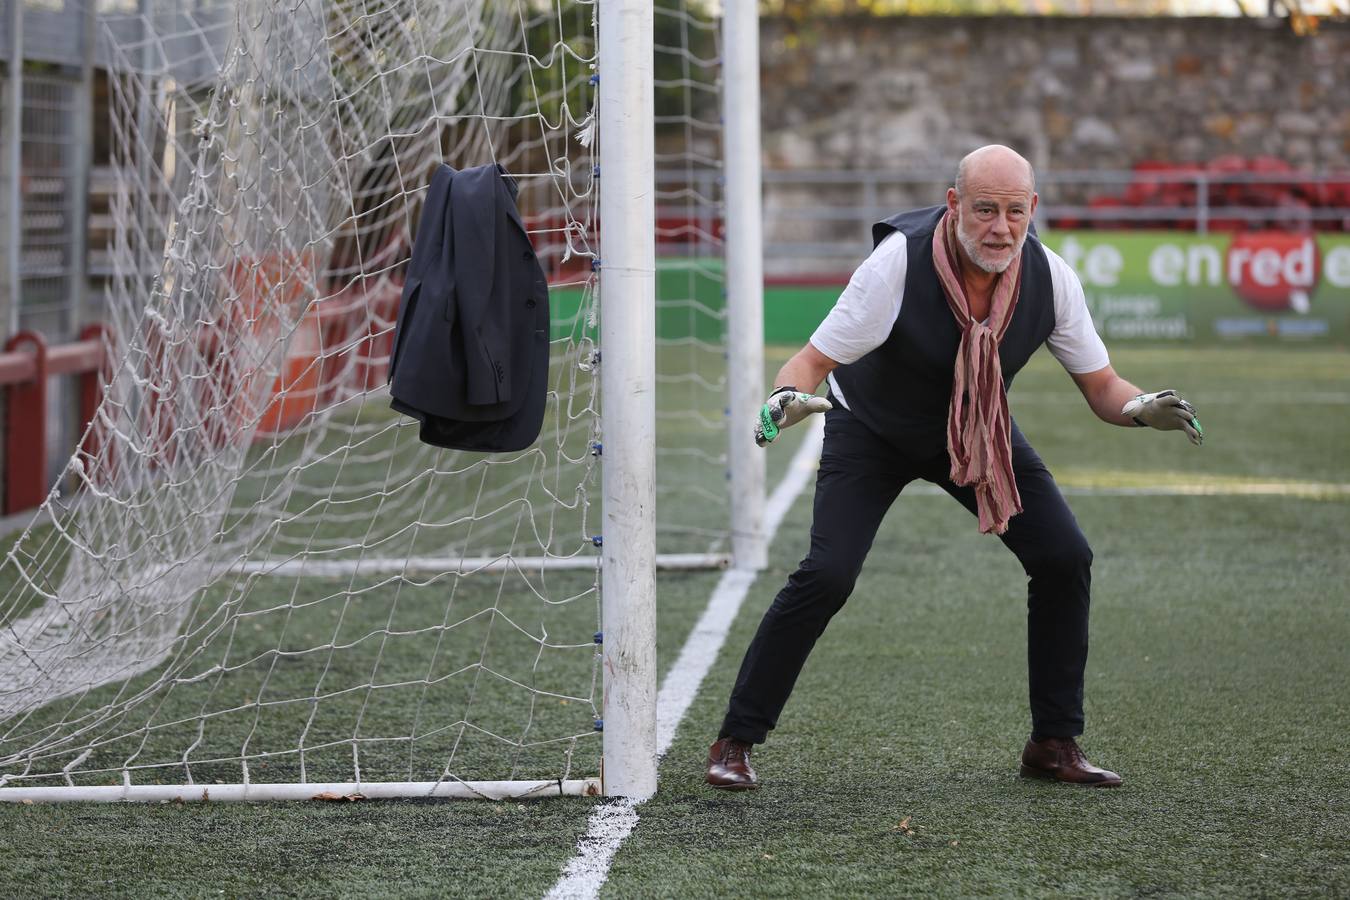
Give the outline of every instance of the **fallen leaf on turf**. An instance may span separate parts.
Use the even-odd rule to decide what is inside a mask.
[[[365,800],[364,795],[356,793],[345,795],[332,792],[323,792],[313,796],[311,799],[323,801],[337,802]]]
[[[907,835],[913,834],[914,832],[909,823],[912,817],[907,816],[892,829],[894,830],[898,830]]]
[[[954,847],[958,846],[959,842],[959,840],[953,840],[950,842],[950,846]]]
[[[763,853],[763,858],[767,860],[772,860],[776,857],[772,854],[765,853],[764,855]]]

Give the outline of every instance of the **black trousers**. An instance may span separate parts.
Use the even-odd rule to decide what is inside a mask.
[[[745,655],[719,736],[761,744],[775,725],[813,645],[850,594],[884,516],[905,485],[918,478],[936,483],[974,514],[976,505],[973,489],[952,484],[947,452],[920,462],[906,458],[838,404],[827,414],[824,444],[816,485],[809,553],[769,607]],[[1074,737],[1083,731],[1083,684],[1088,642],[1091,549],[1047,468],[1014,423],[1011,436],[1013,468],[1024,511],[1013,517],[1001,541],[1016,555],[1028,577],[1028,660],[1032,732],[1038,736]]]

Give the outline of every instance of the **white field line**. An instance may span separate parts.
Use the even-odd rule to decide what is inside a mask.
[[[1202,483],[1185,483],[1150,487],[1136,486],[1095,486],[1066,487],[1061,490],[1068,495],[1095,496],[1281,496],[1319,499],[1350,498],[1350,484],[1336,483],[1308,483],[1247,482],[1228,484]]]
[[[625,799],[600,805],[591,813],[586,834],[579,839],[577,852],[564,867],[563,874],[546,896],[546,900],[558,900],[578,898],[596,898],[607,877],[612,860],[619,847],[637,824],[638,818],[635,801]]]
[[[1245,404],[1276,403],[1283,405],[1350,405],[1350,392],[1338,391],[1303,391],[1293,390],[1288,392],[1268,391],[1209,391],[1196,394],[1182,393],[1186,397],[1194,401],[1203,415],[1203,405],[1228,403]],[[1018,391],[1015,386],[1008,393],[1009,403],[1014,406],[1021,402],[1034,404],[1045,403],[1064,403],[1073,399],[1072,391]]]
[[[657,754],[662,757],[669,749],[678,726],[720,650],[757,572],[732,569],[723,575],[663,683],[657,696]],[[614,855],[638,822],[637,801],[622,800],[597,807],[590,817],[587,833],[578,842],[578,852],[566,865],[561,876],[544,900],[593,900],[606,879]],[[766,505],[764,529],[770,543],[789,508],[810,481],[816,469],[823,437],[824,416],[813,416],[809,421],[807,434]]]

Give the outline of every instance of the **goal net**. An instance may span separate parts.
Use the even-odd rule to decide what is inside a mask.
[[[597,92],[596,4],[582,0],[241,0],[103,20],[116,167],[114,278],[106,309],[108,360],[102,404],[66,474],[6,557],[0,584],[0,800],[25,788],[101,789],[80,797],[127,797],[133,788],[191,797],[312,796],[327,786],[374,795],[514,796],[596,791],[602,762],[599,470],[604,464],[599,365],[625,347],[600,347]],[[544,430],[530,449],[479,455],[420,444],[416,422],[392,412],[384,382],[413,234],[431,173],[443,162],[458,168],[499,163],[519,187],[517,205],[551,285],[550,364]],[[727,552],[725,373],[719,237],[716,21],[683,4],[657,12],[658,196],[659,293],[657,382],[658,548],[674,564],[703,565]]]

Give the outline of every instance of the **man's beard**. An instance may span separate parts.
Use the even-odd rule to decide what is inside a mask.
[[[958,240],[973,263],[981,270],[993,274],[1002,274],[1021,253],[1026,237],[1026,231],[1017,239],[1011,252],[1004,262],[995,262],[988,260],[984,257],[984,249],[976,238],[967,233],[961,216],[957,215],[956,232]]]

